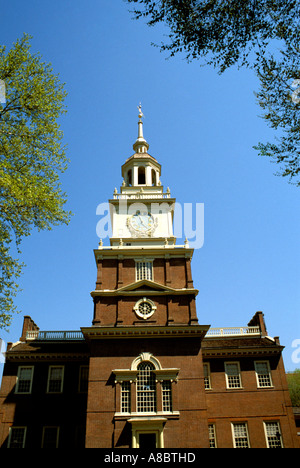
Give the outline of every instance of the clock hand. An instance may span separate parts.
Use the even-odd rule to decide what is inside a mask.
[[[144,222],[142,218],[141,217],[140,215],[139,218],[141,222],[141,224],[145,227],[147,227]]]

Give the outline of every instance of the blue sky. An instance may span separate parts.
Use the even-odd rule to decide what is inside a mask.
[[[187,64],[182,55],[168,60],[150,42],[160,42],[166,30],[162,27],[149,29],[143,21],[132,21],[127,4],[120,0],[27,0],[11,0],[1,5],[1,43],[9,48],[25,32],[32,35],[32,50],[41,54],[44,61],[52,63],[54,70],[66,84],[68,114],[61,119],[64,141],[68,145],[69,169],[61,178],[63,189],[68,195],[68,207],[74,214],[68,227],[56,227],[50,232],[35,232],[22,243],[22,258],[26,265],[20,284],[23,289],[16,301],[23,313],[15,316],[9,333],[1,331],[3,341],[17,341],[21,334],[23,315],[30,315],[42,330],[71,330],[91,325],[93,309],[90,293],[95,287],[96,271],[93,250],[98,247],[96,207],[111,198],[115,187],[119,188],[122,182],[121,165],[133,152],[132,145],[137,137],[137,105],[142,102],[144,115],[144,135],[150,145],[149,152],[162,164],[162,183],[180,203],[204,203],[204,246],[195,251],[192,264],[194,284],[199,291],[197,306],[199,322],[215,327],[245,326],[257,310],[264,311],[269,336],[278,336],[285,347],[284,356],[286,370],[292,370],[300,365],[292,361],[293,341],[300,338],[299,313],[300,294],[299,213],[299,190],[280,177],[273,176],[277,169],[269,160],[258,157],[253,147],[257,142],[272,140],[274,135],[259,116],[261,112],[254,95],[259,85],[251,70],[231,70],[220,76],[212,68],[200,67],[198,62]]]

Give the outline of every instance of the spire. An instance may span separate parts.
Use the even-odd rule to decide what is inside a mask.
[[[142,117],[144,117],[144,113],[143,115],[142,110],[141,102],[138,108],[139,112],[138,117],[139,117],[138,126],[138,137],[136,141],[133,146],[134,151],[137,153],[146,153],[149,148],[149,144],[147,142],[144,138],[143,133],[143,124]]]

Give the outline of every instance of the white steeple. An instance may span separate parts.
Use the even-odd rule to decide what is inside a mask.
[[[143,131],[143,124],[142,117],[145,115],[142,113],[142,109],[141,102],[138,107],[139,111],[139,116],[138,114],[139,119],[138,124],[138,137],[136,141],[133,146],[134,151],[137,153],[147,153],[148,149],[149,149],[149,145],[145,139],[144,140]]]
[[[151,247],[155,245],[166,249],[166,237],[169,245],[175,245],[175,240],[173,233],[173,217],[175,200],[171,196],[169,188],[165,193],[160,179],[161,173],[161,166],[155,158],[148,153],[149,145],[143,136],[143,116],[141,103],[138,107],[138,137],[133,146],[135,153],[126,160],[122,167],[123,182],[119,194],[116,188],[110,203],[116,208],[111,211],[112,234],[111,245],[120,247],[121,240],[123,248],[135,246]]]

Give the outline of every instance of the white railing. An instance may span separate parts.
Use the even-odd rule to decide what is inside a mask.
[[[84,339],[83,335],[81,331],[40,331],[36,330],[38,331],[27,331],[26,338],[28,340],[50,340],[54,341],[69,340],[82,340]]]
[[[166,193],[154,194],[140,193],[128,194],[124,194],[114,193],[113,198],[114,199],[140,199],[153,199],[170,198],[170,193],[168,192]]]
[[[27,331],[26,338],[28,340],[47,340],[51,341],[72,340],[82,340],[84,339],[83,335],[81,331],[40,331]],[[238,336],[260,336],[260,330],[259,326],[247,327],[237,327],[215,328],[210,328],[206,334],[207,339],[208,338]]]
[[[210,328],[207,333],[205,337],[216,337],[243,336],[256,335],[260,335],[260,330],[259,326],[247,327],[248,326],[244,327],[237,327],[215,328]]]

